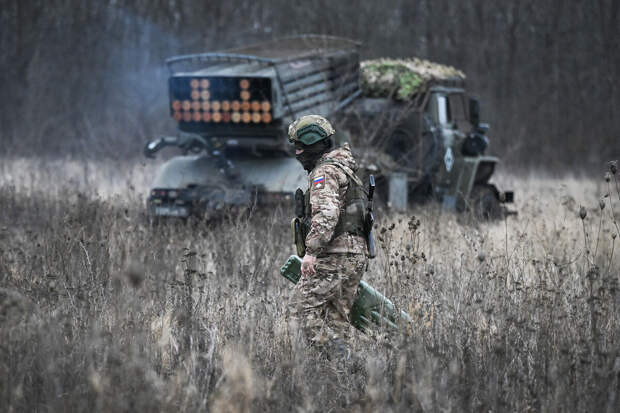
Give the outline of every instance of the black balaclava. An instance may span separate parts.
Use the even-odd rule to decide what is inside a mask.
[[[316,163],[324,153],[328,152],[332,148],[332,143],[331,139],[324,139],[311,145],[304,145],[300,143],[298,144],[300,148],[303,148],[304,150],[300,155],[296,155],[296,159],[300,162],[305,170],[309,172],[315,167]]]

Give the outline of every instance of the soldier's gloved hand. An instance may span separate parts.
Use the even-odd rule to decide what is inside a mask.
[[[314,265],[316,261],[316,257],[309,254],[305,254],[303,258],[301,266],[301,270],[302,276],[309,276],[315,274],[315,272]]]

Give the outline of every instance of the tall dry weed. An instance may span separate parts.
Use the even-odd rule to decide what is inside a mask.
[[[222,375],[216,387],[212,400],[212,407],[214,411],[223,412],[246,413],[251,411],[251,404],[254,399],[257,385],[253,370],[249,361],[241,351],[228,348],[223,352],[222,364],[223,368]]]
[[[278,274],[279,266],[293,250],[288,233],[289,207],[227,217],[217,222],[173,221],[152,225],[144,216],[139,182],[148,181],[140,169],[129,174],[130,184],[120,178],[103,194],[94,190],[101,176],[116,176],[105,169],[89,179],[90,188],[73,189],[70,180],[52,169],[26,171],[15,170],[3,177],[0,190],[0,404],[8,411],[180,411],[441,411],[616,411],[619,404],[619,263],[617,247],[620,200],[616,175],[609,166],[608,181],[525,177],[514,181],[520,215],[489,223],[474,223],[430,205],[415,207],[406,214],[379,215],[377,241],[381,251],[364,278],[412,315],[413,322],[401,335],[378,330],[371,341],[359,334],[351,341],[352,359],[337,367],[305,345],[285,315],[292,285]]]

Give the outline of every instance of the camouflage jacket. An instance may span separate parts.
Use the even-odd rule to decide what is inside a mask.
[[[327,253],[366,253],[366,243],[363,237],[348,233],[344,233],[334,238],[334,231],[339,220],[340,215],[343,210],[349,179],[342,169],[335,165],[323,162],[327,160],[334,161],[347,168],[353,173],[356,169],[356,163],[347,143],[343,147],[337,148],[323,155],[319,160],[316,167],[310,172],[308,186],[310,194],[311,218],[311,227],[305,241],[307,254],[317,256]]]

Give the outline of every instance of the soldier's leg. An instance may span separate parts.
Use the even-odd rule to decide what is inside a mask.
[[[362,254],[330,254],[326,256],[318,258],[315,265],[315,274],[310,277],[302,277],[296,288],[296,293],[294,297],[294,313],[302,326],[305,335],[309,341],[320,344],[339,339],[347,340],[353,332],[353,328],[349,323],[350,310],[356,296],[357,288],[366,266],[366,257]]]
[[[358,287],[367,265],[367,257],[363,254],[343,254],[339,263],[339,278],[341,282],[341,291],[337,298],[333,303],[338,311],[347,322],[350,322],[350,311],[355,300]]]
[[[302,277],[296,286],[294,295],[291,300],[292,314],[300,324],[307,340],[315,344],[322,345],[337,335],[332,331],[333,323],[327,322],[332,319],[339,320],[337,309],[333,304],[335,298],[341,295],[342,291],[338,270],[341,264],[343,254],[330,254],[323,257],[318,257],[315,266],[315,275]]]
[[[291,314],[297,322],[308,342],[316,344],[321,344],[327,342],[327,336],[322,331],[323,319],[323,315],[326,304],[326,300],[321,294],[317,294],[317,290],[321,289],[325,284],[329,284],[330,279],[324,279],[317,274],[311,276],[302,276],[296,286],[290,304],[291,310]]]
[[[328,323],[329,329],[335,337],[348,340],[354,329],[350,322],[350,311],[356,297],[357,290],[367,264],[367,258],[362,254],[340,254],[334,258],[333,264],[338,274],[338,282],[337,291],[331,296],[327,306],[328,310]]]

